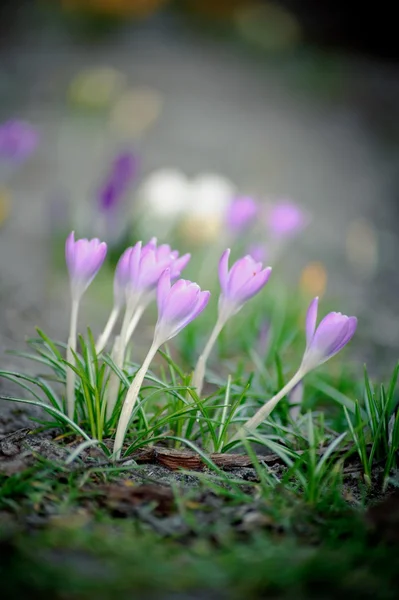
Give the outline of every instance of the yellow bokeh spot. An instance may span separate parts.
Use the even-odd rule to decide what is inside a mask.
[[[71,82],[68,95],[70,100],[75,104],[90,108],[103,108],[108,107],[122,90],[125,84],[125,75],[119,71],[111,67],[98,67],[100,68],[89,69],[79,72]]]
[[[372,276],[376,270],[378,265],[378,248],[377,237],[374,226],[370,222],[363,218],[359,218],[350,224],[347,232],[346,243],[346,250],[347,258],[352,267],[360,274],[364,276]]]
[[[10,211],[11,203],[11,199],[10,194],[8,190],[4,188],[0,188],[0,225],[2,225],[9,215]]]
[[[180,225],[179,232],[183,238],[191,243],[200,245],[214,241],[220,234],[222,224],[221,219],[208,216],[204,217],[188,217],[183,220]]]
[[[158,118],[162,109],[162,96],[155,90],[148,88],[141,88],[137,87],[125,91],[116,102],[111,112],[110,119],[110,128],[116,135],[136,137],[140,135],[152,125]]]
[[[325,292],[327,284],[327,272],[324,266],[321,262],[311,262],[303,270],[300,277],[300,289],[304,294],[312,296],[322,296]]]

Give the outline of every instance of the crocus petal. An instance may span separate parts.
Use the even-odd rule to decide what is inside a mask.
[[[307,312],[306,321],[306,348],[309,348],[311,342],[313,338],[316,326],[318,310],[318,297],[315,297],[310,304]]]
[[[106,256],[107,248],[105,243],[96,238],[92,240],[82,239],[75,241],[74,236],[74,231],[67,238],[65,248],[65,252],[67,267],[69,272],[72,296],[77,300],[81,297],[92,281],[100,268]]]
[[[270,277],[272,270],[271,266],[253,275],[252,278],[245,283],[240,290],[237,291],[236,295],[237,301],[242,304],[258,293],[264,286],[268,281]]]
[[[171,323],[178,322],[184,320],[196,304],[200,289],[198,285],[194,283],[183,281],[185,280],[180,280],[173,285],[170,291],[170,300],[164,308],[163,317]],[[185,283],[183,285],[179,285],[181,281]]]
[[[74,231],[72,231],[68,236],[66,240],[65,251],[66,261],[69,272],[73,271],[74,265],[74,248],[75,244]]]
[[[171,288],[170,273],[169,269],[166,269],[161,276],[158,282],[157,291],[157,303],[159,316],[162,317],[165,303]]]
[[[262,267],[262,263],[257,263],[248,255],[247,255],[235,263],[230,270],[229,275],[229,280],[227,289],[229,297],[234,298],[239,291],[251,281],[253,277],[261,271]]]
[[[228,285],[229,275],[229,263],[230,249],[228,248],[223,253],[219,262],[219,267],[218,269],[220,285],[223,293],[226,294]]]
[[[208,303],[210,298],[210,291],[201,291],[198,295],[196,304],[194,308],[186,318],[180,323],[180,327],[179,331],[182,329],[197,317],[204,310]]]
[[[135,282],[138,278],[139,271],[140,257],[141,259],[142,242],[140,241],[135,244],[132,250],[130,257],[129,265],[130,277],[131,282]]]
[[[158,299],[158,319],[155,329],[154,340],[158,346],[169,340],[176,335],[204,309],[209,299],[209,292],[201,292],[200,287],[195,283],[185,280],[179,280],[170,288],[170,274],[168,269],[161,277],[158,286],[157,301]]]
[[[330,354],[328,358],[329,358],[338,353],[352,338],[356,330],[357,326],[357,317],[347,317],[347,326],[344,332],[343,332],[340,340],[337,339],[333,350]]]
[[[187,253],[181,257],[177,258],[173,261],[172,261],[170,266],[171,276],[172,279],[178,277],[187,265],[191,258],[191,254]]]
[[[128,285],[130,274],[129,266],[130,264],[130,259],[133,248],[129,246],[123,253],[119,259],[115,270],[114,283],[114,300],[115,304],[119,305],[123,305],[125,299],[126,289]]]

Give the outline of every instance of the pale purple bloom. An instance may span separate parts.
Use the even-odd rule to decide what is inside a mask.
[[[308,223],[308,217],[300,207],[294,203],[289,201],[281,201],[273,206],[268,213],[267,224],[269,231],[273,236],[278,238],[291,237],[305,228]]]
[[[316,297],[310,304],[308,310],[306,320],[306,336],[307,344],[301,367],[301,370],[306,372],[322,364],[337,353],[350,341],[354,334],[357,326],[357,318],[352,316],[349,317],[336,312],[331,312],[325,316],[316,328],[317,315],[318,309],[318,298]]]
[[[131,250],[129,264],[129,292],[136,294],[147,294],[155,289],[162,274],[166,269],[170,269],[170,275],[171,279],[177,278],[190,260],[190,254],[186,254],[180,257],[178,251],[174,250],[167,244],[163,244],[158,247],[156,238],[152,238],[145,246],[142,246],[142,242],[138,242]]]
[[[73,299],[78,301],[86,290],[96,275],[103,263],[107,252],[107,245],[96,238],[91,240],[85,239],[75,240],[73,231],[66,239],[65,253],[67,266],[69,272],[72,295]]]
[[[156,326],[154,338],[158,346],[162,344],[178,334],[181,330],[198,316],[204,309],[209,301],[210,291],[202,291],[198,284],[182,279],[171,285],[170,270],[166,269],[159,280],[157,291],[158,319]]]
[[[227,210],[226,219],[227,226],[234,232],[238,233],[246,229],[251,225],[252,225],[258,213],[258,205],[252,197],[240,196],[232,200]]]
[[[39,135],[36,129],[28,123],[21,120],[10,120],[0,125],[0,160],[12,163],[21,163],[31,155],[37,148],[39,141]]]
[[[219,263],[219,277],[222,293],[219,300],[219,314],[229,314],[230,316],[238,312],[245,302],[257,294],[266,285],[271,273],[272,267],[262,268],[262,263],[255,261],[252,257],[248,255],[236,261],[229,271],[229,263],[230,248],[223,253]]]
[[[137,159],[130,151],[122,151],[115,159],[111,167],[111,170],[104,184],[100,189],[98,195],[99,206],[100,210],[106,212],[114,210],[119,204],[122,198],[126,193],[129,187],[136,176],[138,163]]]

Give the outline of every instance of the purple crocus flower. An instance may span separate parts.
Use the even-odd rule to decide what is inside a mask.
[[[133,247],[130,255],[129,268],[129,283],[130,293],[137,295],[147,294],[155,289],[162,273],[168,268],[170,269],[170,275],[172,279],[177,278],[190,260],[190,254],[186,254],[180,257],[178,251],[174,250],[167,244],[163,244],[158,247],[156,238],[152,238],[144,247],[140,241]]]
[[[331,312],[325,316],[316,328],[317,315],[318,311],[318,299],[317,297],[312,300],[309,306],[306,319],[306,338],[307,342],[305,352],[300,370],[307,372],[325,362],[340,351],[351,339],[356,331],[357,323],[357,318],[353,316],[349,317],[337,312]]]
[[[91,240],[85,239],[75,240],[73,230],[67,238],[65,248],[65,253],[67,266],[69,273],[72,298],[72,306],[70,322],[70,329],[67,348],[67,362],[71,364],[75,363],[74,353],[76,350],[76,345],[78,314],[79,304],[82,296],[96,275],[103,263],[107,252],[107,245],[96,238]],[[66,372],[66,387],[68,416],[73,420],[75,409],[75,382],[76,376],[74,370],[69,367]]]
[[[71,286],[72,296],[74,300],[79,301],[81,297],[92,281],[102,265],[106,256],[107,248],[106,243],[102,242],[97,238],[91,240],[85,239],[80,239],[75,241],[74,232],[71,232],[66,241],[65,252],[67,266],[69,273]]]
[[[210,292],[201,290],[197,284],[184,280],[179,280],[171,286],[171,275],[170,270],[166,268],[159,280],[157,292],[158,314],[158,319],[155,330],[153,342],[141,367],[137,372],[127,392],[122,409],[117,428],[114,445],[114,458],[119,458],[128,425],[144,379],[153,358],[161,345],[175,336],[204,310],[209,300]]]
[[[30,156],[37,148],[39,141],[39,135],[36,129],[28,123],[21,120],[10,120],[0,125],[0,159],[7,162],[20,164]]]
[[[238,233],[248,228],[254,221],[258,213],[258,205],[254,199],[246,196],[234,198],[227,209],[226,222],[229,229],[236,233]]]
[[[163,244],[158,247],[156,238],[152,238],[144,247],[141,241],[136,243],[133,247],[127,249],[119,261],[116,271],[114,283],[114,306],[104,331],[99,339],[96,347],[98,351],[105,346],[122,306],[126,303],[126,308],[121,331],[121,354],[125,352],[125,347],[133,333],[144,311],[152,299],[159,280],[162,274],[166,269],[170,270],[171,279],[176,279],[187,264],[190,259],[190,254],[186,254],[180,257],[178,251],[174,250],[167,244]]]
[[[354,316],[349,317],[336,312],[329,313],[316,328],[318,305],[317,296],[309,305],[306,320],[306,335],[307,343],[302,362],[298,370],[280,391],[267,402],[245,423],[243,427],[233,439],[237,439],[241,436],[251,433],[267,418],[278,403],[300,384],[307,373],[327,361],[336,354],[350,341],[354,334],[357,326],[357,320]]]
[[[262,263],[255,262],[252,257],[248,255],[240,259],[229,269],[228,260],[229,262],[230,248],[223,253],[219,263],[219,279],[222,292],[219,298],[218,318],[209,338],[202,353],[199,358],[193,374],[192,383],[196,389],[199,396],[201,395],[205,374],[206,364],[216,340],[229,318],[235,314],[241,309],[245,302],[258,293],[266,285],[271,273],[271,268],[262,269]]]
[[[210,292],[201,290],[197,283],[182,279],[171,285],[171,278],[169,268],[162,275],[159,281],[157,291],[158,317],[154,337],[160,345],[177,335],[180,331],[200,314],[206,306],[209,300]]]
[[[290,201],[282,201],[277,203],[270,209],[267,220],[267,225],[270,232],[275,238],[282,238],[291,237],[305,228],[308,222],[308,218],[300,207],[296,204]]]
[[[231,316],[240,310],[244,303],[259,292],[266,284],[272,271],[271,266],[263,269],[262,263],[256,261],[249,255],[237,260],[229,271],[229,264],[230,248],[223,253],[219,263],[219,277],[222,293],[219,300],[219,314],[224,314]]]

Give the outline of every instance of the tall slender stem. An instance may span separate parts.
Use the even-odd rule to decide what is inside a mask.
[[[137,308],[131,320],[127,329],[126,340],[126,345],[128,344],[141,318],[147,305],[148,304],[142,303],[137,307]]]
[[[207,361],[211,352],[216,341],[218,336],[226,323],[226,319],[222,318],[219,316],[217,321],[205,347],[202,353],[199,358],[196,366],[194,372],[192,380],[192,385],[196,388],[198,396],[200,396],[202,392],[206,366]]]
[[[102,333],[99,337],[96,344],[96,353],[99,354],[105,347],[111,334],[116,322],[119,315],[120,310],[120,306],[114,306],[111,312],[106,325]]]
[[[66,357],[67,361],[72,364],[75,364],[75,360],[73,354],[76,350],[77,327],[79,300],[73,299],[72,302],[70,324],[70,329]],[[67,408],[67,415],[72,420],[74,419],[75,399],[75,385],[76,375],[72,368],[67,366],[66,373],[66,386]]]
[[[158,344],[153,343],[140,369],[138,370],[134,379],[128,390],[123,406],[119,420],[116,433],[113,451],[116,460],[120,458],[121,451],[124,440],[133,409],[136,402],[144,379],[150,364],[158,349]]]
[[[126,309],[120,335],[116,337],[112,351],[112,358],[116,366],[121,370],[123,369],[125,358],[126,347],[129,340],[129,329],[133,332],[141,316],[144,309],[142,305],[138,305],[135,312],[131,305],[126,307]],[[109,380],[107,395],[107,403],[106,416],[108,420],[112,417],[112,414],[117,401],[120,382],[118,375],[112,370]],[[130,327],[133,322],[133,328]]]
[[[273,397],[258,410],[253,417],[248,420],[240,429],[231,441],[237,440],[246,435],[250,434],[268,417],[279,401],[287,395],[301,380],[305,374],[300,368],[286,385]]]

